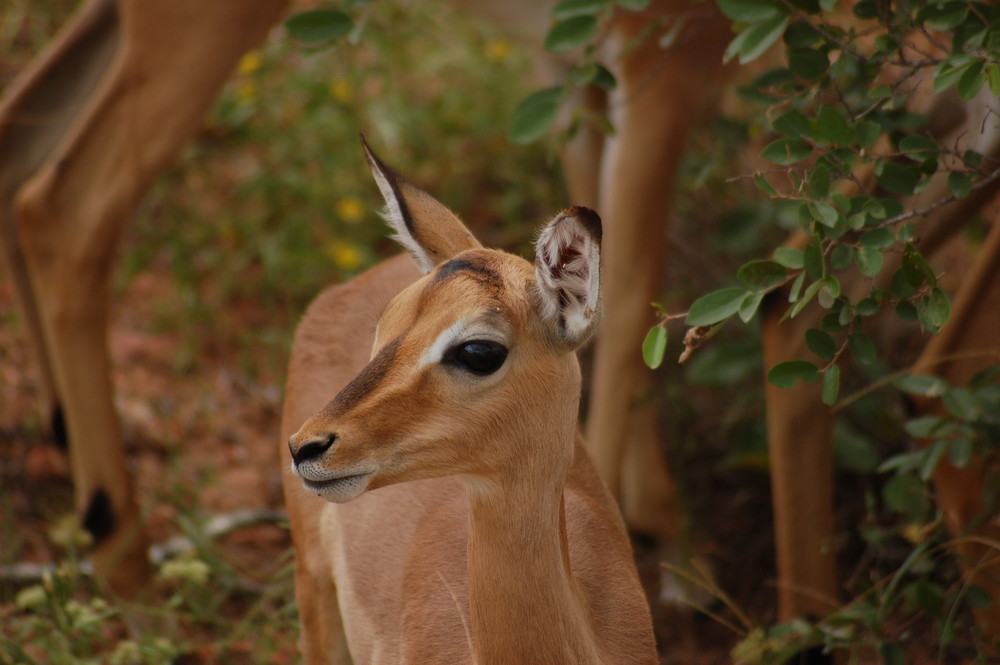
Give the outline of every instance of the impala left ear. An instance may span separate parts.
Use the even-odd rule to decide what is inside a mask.
[[[429,194],[425,192],[384,164],[370,149],[362,135],[361,142],[374,178],[386,202],[384,217],[396,233],[394,238],[410,252],[421,271],[427,273],[435,266],[468,249],[481,248],[481,245],[455,214]]]
[[[536,243],[535,271],[542,318],[550,327],[556,340],[569,348],[577,348],[586,342],[596,329],[600,316],[600,247],[602,228],[599,216],[591,209],[580,207],[572,207],[560,213],[543,229]]]

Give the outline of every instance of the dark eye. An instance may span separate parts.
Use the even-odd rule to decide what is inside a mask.
[[[446,363],[455,365],[474,374],[482,376],[489,375],[501,367],[505,360],[508,352],[507,348],[500,344],[492,341],[475,340],[463,343],[450,349],[444,359]]]

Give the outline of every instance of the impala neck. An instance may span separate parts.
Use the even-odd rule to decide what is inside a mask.
[[[593,663],[599,661],[597,646],[577,582],[570,569],[563,496],[565,473],[560,480],[531,478],[524,471],[508,482],[477,481],[468,483],[470,502],[470,523],[468,545],[469,598],[476,665],[543,662],[548,663]]]

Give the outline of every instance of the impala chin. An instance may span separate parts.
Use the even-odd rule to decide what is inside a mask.
[[[363,468],[333,472],[317,468],[312,464],[293,465],[293,471],[301,478],[303,485],[307,490],[328,501],[336,503],[348,502],[356,498],[366,491],[375,473],[373,469]]]

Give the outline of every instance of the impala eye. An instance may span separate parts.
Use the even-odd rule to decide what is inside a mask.
[[[500,368],[507,357],[508,349],[499,343],[482,340],[473,340],[453,347],[445,356],[444,362],[455,365],[467,371],[480,376],[490,375]]]

